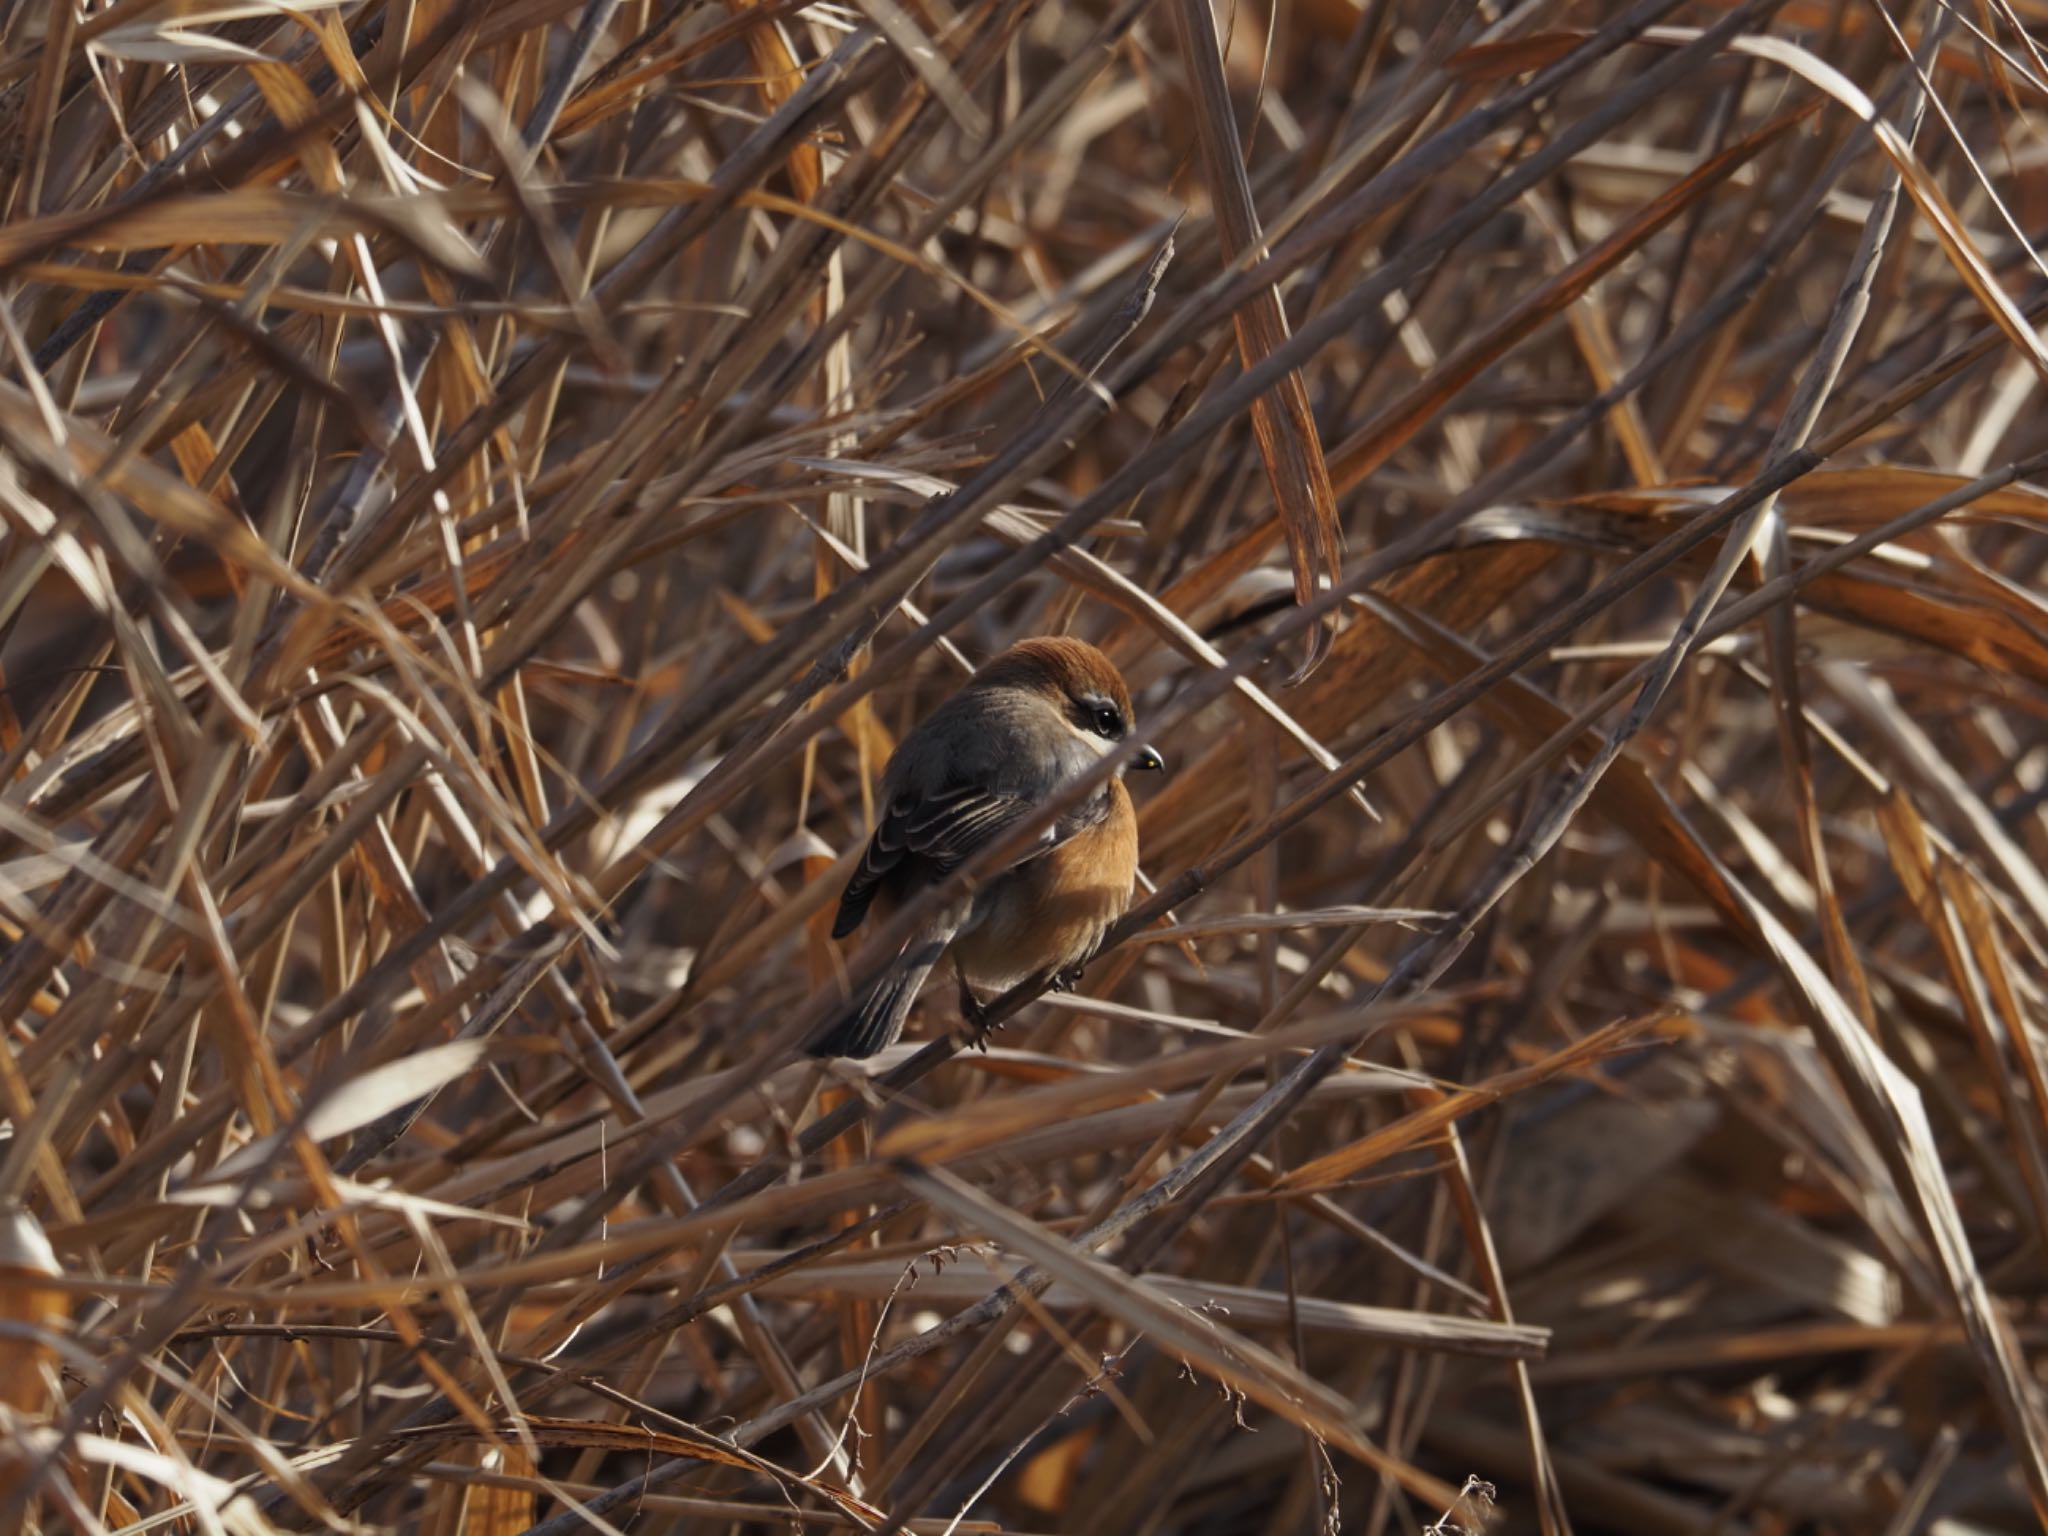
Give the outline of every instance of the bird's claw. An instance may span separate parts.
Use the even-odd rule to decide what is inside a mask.
[[[1077,963],[1054,973],[1049,983],[1050,990],[1064,993],[1074,990],[1080,983],[1083,977],[1084,968],[1083,964]]]
[[[959,1006],[962,1017],[968,1028],[967,1045],[985,1053],[991,1036],[1000,1024],[991,1018],[985,1006],[963,985],[960,990]]]

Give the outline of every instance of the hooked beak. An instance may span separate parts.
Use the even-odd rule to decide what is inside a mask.
[[[1149,745],[1140,745],[1131,759],[1129,767],[1134,769],[1156,771],[1164,771],[1166,765],[1160,754]]]

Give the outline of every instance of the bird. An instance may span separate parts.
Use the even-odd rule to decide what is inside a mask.
[[[1010,833],[1108,755],[1122,759],[1096,790],[1065,809],[1013,858],[938,906],[874,982],[807,1049],[814,1058],[867,1058],[894,1044],[927,977],[949,950],[958,974],[961,1012],[984,1043],[989,1027],[982,1000],[1029,980],[1070,987],[1108,929],[1130,906],[1138,863],[1137,820],[1123,774],[1130,769],[1165,771],[1160,753],[1137,739],[1129,689],[1114,663],[1097,647],[1069,636],[1021,640],[989,661],[901,741],[884,769],[881,815],[839,902],[832,937],[847,938],[872,911],[882,921]]]

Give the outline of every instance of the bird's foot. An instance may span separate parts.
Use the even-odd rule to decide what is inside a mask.
[[[1071,965],[1053,973],[1048,985],[1050,990],[1064,993],[1074,990],[1080,983],[1083,977],[1085,962]]]
[[[992,1018],[984,1005],[963,982],[959,990],[959,1010],[967,1027],[967,1045],[986,1053],[989,1039],[1000,1025]]]

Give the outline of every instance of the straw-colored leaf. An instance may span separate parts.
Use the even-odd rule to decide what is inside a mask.
[[[304,1133],[315,1142],[344,1135],[429,1094],[473,1069],[483,1056],[486,1042],[466,1040],[451,1042],[372,1069],[318,1097],[305,1117]],[[218,1182],[243,1176],[278,1156],[282,1142],[272,1138],[249,1144],[207,1171],[206,1182]]]

